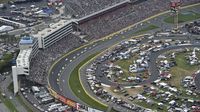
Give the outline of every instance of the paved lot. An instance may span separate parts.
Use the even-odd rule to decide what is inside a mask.
[[[197,74],[195,78],[195,84],[198,86],[196,86],[199,92],[200,92],[200,74]]]

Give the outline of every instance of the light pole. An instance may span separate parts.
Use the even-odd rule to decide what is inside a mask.
[[[173,31],[174,33],[178,33],[179,31],[179,11],[181,3],[181,0],[171,0],[170,6],[171,10],[171,13],[174,19],[174,27]]]

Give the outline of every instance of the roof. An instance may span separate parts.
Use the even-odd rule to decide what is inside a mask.
[[[43,8],[42,10],[43,12],[49,14],[51,14],[55,11],[51,8]]]
[[[19,54],[16,61],[17,65],[17,67],[29,67],[29,60],[32,49],[26,49],[24,50],[20,50]]]
[[[0,17],[0,19],[1,21],[10,22],[18,25],[22,27],[25,27],[27,25],[17,22],[13,21]]]
[[[0,28],[0,33],[2,31],[6,31],[14,29],[12,26],[10,26],[2,25]]]
[[[159,83],[161,86],[167,86],[167,84],[163,82]]]
[[[29,36],[25,36],[23,37],[22,37],[19,43],[22,44],[33,44],[33,38]]]
[[[37,34],[34,34],[31,36],[39,38],[44,37],[42,38],[46,37],[51,34],[63,27],[68,24],[74,21],[72,20],[60,20],[60,21],[56,23],[51,25],[47,28],[43,29],[43,30],[38,32]]]
[[[39,92],[40,91],[38,87],[34,86],[32,86],[32,91],[37,92]]]

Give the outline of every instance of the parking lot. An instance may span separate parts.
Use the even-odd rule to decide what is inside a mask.
[[[54,98],[49,92],[47,88],[43,86],[29,81],[25,79],[23,81],[22,79],[22,83],[24,81],[26,81],[26,85],[25,83],[21,86],[20,91],[25,99],[35,108],[39,111],[44,112],[62,112],[67,110],[68,111],[72,111],[74,110],[70,107],[62,103]]]
[[[0,8],[0,17],[1,21],[0,23],[3,25],[10,26],[14,27],[14,30],[20,28],[30,27],[28,28],[26,28],[24,31],[31,33],[30,29],[31,30],[38,30],[36,29],[29,28],[32,27],[43,23],[47,23],[47,24],[51,21],[55,20],[56,18],[60,18],[63,12],[61,6],[62,8],[62,2],[50,4],[45,0],[42,0],[37,2],[18,3],[10,3],[12,2],[1,4],[3,8]],[[9,31],[11,30],[6,30]],[[2,33],[1,30],[0,32]],[[3,20],[4,19],[6,20]]]

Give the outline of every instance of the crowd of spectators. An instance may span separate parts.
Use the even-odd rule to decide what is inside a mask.
[[[38,83],[42,84],[46,84],[47,82],[46,78],[48,70],[50,67],[53,61],[54,61],[59,57],[65,53],[81,45],[80,40],[81,39],[72,34],[71,34],[60,40],[59,41],[48,48],[44,50],[40,50],[37,55],[37,56],[33,58],[31,63],[30,70],[30,74],[27,78]]]
[[[169,6],[170,0],[148,0],[143,2],[136,5],[137,4],[128,4],[114,11],[105,14],[89,21],[83,23],[79,25],[79,28],[88,35],[88,37],[92,39],[95,38],[99,38],[121,29],[129,25],[133,24],[159,12],[169,9]],[[55,60],[65,53],[68,52],[73,49],[82,45],[79,38],[72,34],[70,34],[48,48],[39,51],[37,55],[32,60],[30,66],[30,75],[26,78],[32,81],[36,82],[40,84],[47,84],[47,74],[50,67]],[[77,0],[69,1],[71,0],[66,0],[66,12],[70,11],[69,12],[75,15],[78,15],[78,17],[82,17],[84,16],[105,8],[114,4],[121,2],[123,0],[93,0],[95,1],[87,0]],[[200,0],[182,0],[183,4],[183,5],[190,4],[198,2],[200,2]],[[127,104],[128,103],[122,101],[118,101],[113,96],[113,102],[125,104]],[[106,93],[106,97],[110,100],[112,98],[111,95],[107,94]],[[102,88],[99,92],[103,92]]]
[[[91,20],[84,23],[80,24],[79,28],[88,35],[91,39],[95,38],[99,38],[115,31],[122,29],[122,28],[142,20],[152,15],[157,13],[168,9],[169,7],[170,0],[148,0],[137,4],[128,4],[114,11],[110,12]],[[72,35],[69,35],[65,38],[64,38],[55,44],[48,48],[39,52],[37,56],[32,60],[30,72],[31,75],[27,77],[34,81],[45,84],[46,79],[47,78],[43,76],[46,76],[48,69],[54,60],[60,56],[64,53],[67,52],[72,49],[81,45],[80,40]],[[93,1],[85,0],[79,0],[71,1],[67,0],[66,3],[66,12],[69,7],[70,6],[73,11],[82,14],[83,16],[102,9],[111,5],[118,3],[123,0],[97,0]],[[200,0],[182,0],[183,5],[199,2]]]
[[[82,17],[95,12],[101,10],[105,8],[121,2],[124,0],[91,0],[93,1],[89,0],[67,0],[64,2],[66,2],[65,4],[66,8],[66,12],[67,14],[76,16],[78,18]]]
[[[103,36],[107,35],[111,33],[119,30],[129,25],[133,24],[146,18],[150,16],[158,13],[162,11],[166,10],[170,8],[170,0],[149,0],[136,4],[128,4],[123,7],[120,8],[111,12],[105,14],[96,18],[86,22],[80,25],[80,28],[85,32],[92,38],[99,38]],[[200,2],[200,0],[182,0],[182,6],[185,5]],[[90,5],[92,6],[92,2]],[[90,7],[91,9],[92,11],[92,7]],[[106,1],[108,0],[104,0]]]

